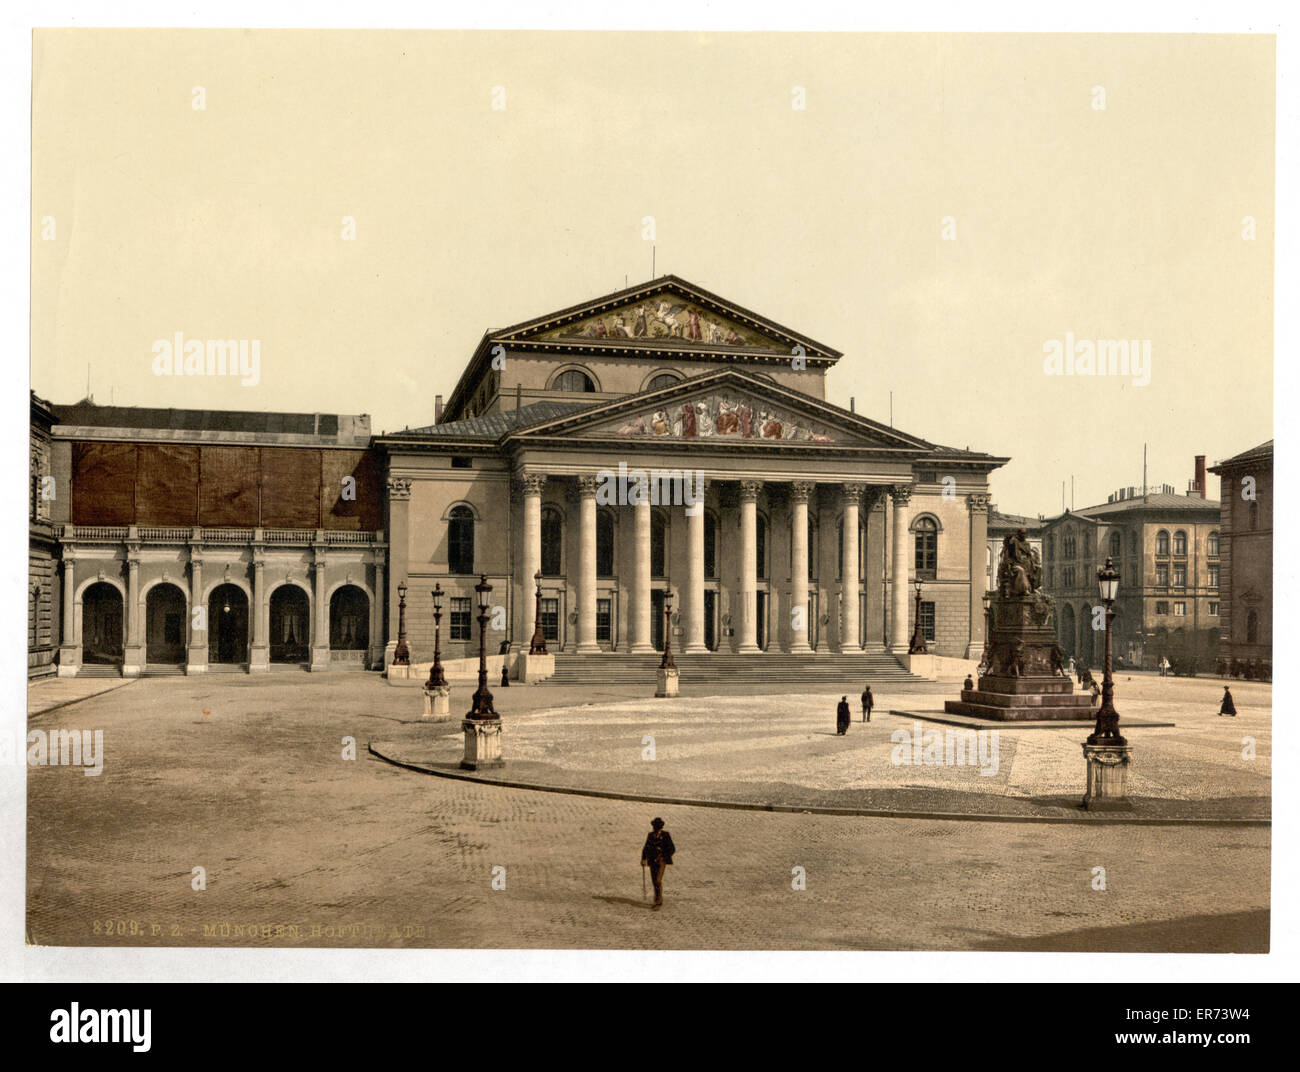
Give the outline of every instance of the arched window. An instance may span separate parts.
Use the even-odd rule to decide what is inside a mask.
[[[451,510],[448,523],[448,569],[451,574],[474,574],[474,514],[468,506],[460,505]]]
[[[1050,562],[1054,559],[1054,550],[1055,540],[1053,535],[1048,535],[1045,539],[1044,543],[1045,555],[1045,559]],[[991,549],[990,556],[991,558]]]
[[[1168,555],[1170,547],[1169,533],[1165,530],[1161,530],[1157,533],[1156,542],[1156,553],[1159,555]]]
[[[614,572],[614,520],[611,511],[602,509],[597,512],[596,525],[596,553],[597,575],[604,577],[612,576]]]
[[[1258,616],[1256,610],[1252,609],[1247,613],[1246,626],[1246,642],[1252,644],[1256,643],[1258,639]]]
[[[671,373],[660,373],[651,378],[647,384],[645,389],[648,391],[656,390],[674,385],[680,381],[681,378]]]
[[[704,571],[706,579],[717,579],[716,536],[716,528],[717,524],[716,517],[711,511],[705,511],[704,553]]]
[[[562,546],[563,530],[562,515],[557,508],[549,506],[543,508],[541,518],[541,571],[546,576],[558,576],[563,573],[562,560]]]
[[[1091,529],[1085,529],[1083,535],[1083,557],[1090,560],[1093,556],[1093,533]]]
[[[1173,543],[1173,553],[1176,555],[1187,555],[1187,537],[1185,531],[1179,530],[1174,534]]]
[[[768,575],[767,566],[767,518],[761,513],[756,513],[756,579],[766,579]]]
[[[579,393],[590,393],[596,390],[594,383],[587,374],[577,369],[569,369],[558,374],[552,384],[552,389],[560,391]]]
[[[1066,530],[1063,536],[1063,556],[1067,559],[1072,559],[1076,557],[1077,549],[1076,535],[1073,530]]]
[[[1118,531],[1111,531],[1109,539],[1109,556],[1117,560],[1122,554],[1122,534]]]
[[[660,578],[666,577],[667,545],[667,523],[663,513],[657,510],[652,512],[651,525],[651,572],[653,577]]]
[[[1207,554],[1210,556],[1217,556],[1220,554],[1219,545],[1219,531],[1213,531],[1209,533],[1207,540]]]
[[[937,546],[938,526],[934,519],[927,517],[920,517],[914,525],[915,559],[915,572],[918,577],[934,579],[937,571]]]

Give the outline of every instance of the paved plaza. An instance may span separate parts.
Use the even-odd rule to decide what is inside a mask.
[[[1133,730],[1135,817],[1256,820],[1149,824],[1091,820],[1068,803],[1082,793],[1081,728],[1000,730],[996,775],[977,768],[894,764],[890,735],[913,719],[884,712],[936,710],[955,687],[924,684],[877,689],[877,716],[840,739],[833,735],[835,696],[706,696],[694,685],[680,701],[653,701],[620,688],[515,687],[494,691],[506,724],[504,777],[578,791],[537,791],[421,774],[372,755],[369,745],[448,769],[458,755],[459,723],[421,724],[419,692],[359,674],[143,679],[37,715],[30,728],[103,730],[105,763],[98,778],[67,766],[29,767],[28,932],[34,944],[632,948],[639,949],[1031,949],[1264,951],[1268,942],[1270,686],[1234,684],[1239,718],[1217,717],[1218,679],[1118,678],[1116,700],[1122,716],[1175,723],[1175,727]],[[607,799],[585,794],[598,790],[739,803],[1042,818],[1050,822],[812,814]],[[680,851],[666,878],[666,908],[655,914],[643,899],[639,851],[653,815],[663,815]],[[206,890],[192,890],[193,868],[205,868]],[[470,687],[456,687],[452,704],[468,707]],[[1254,740],[1255,759],[1242,759],[1243,737]]]

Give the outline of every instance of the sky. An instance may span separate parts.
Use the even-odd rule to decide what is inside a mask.
[[[46,30],[34,35],[31,386],[60,404],[86,396],[122,405],[370,413],[375,432],[431,423],[435,394],[449,395],[481,334],[649,279],[669,271],[844,353],[827,380],[829,400],[876,419],[895,426],[937,442],[1011,457],[990,479],[994,500],[1005,512],[1054,515],[1064,504],[1086,507],[1141,479],[1145,443],[1150,484],[1186,489],[1197,453],[1219,460],[1273,437],[1274,40],[1271,36],[587,33]],[[259,382],[155,375],[154,342],[183,336],[260,341]],[[1048,374],[1045,350],[1070,340],[1150,343],[1148,377]]]

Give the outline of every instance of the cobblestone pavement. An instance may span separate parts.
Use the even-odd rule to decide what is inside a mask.
[[[560,704],[536,718],[510,707],[504,733],[510,766],[484,775],[522,784],[622,791],[657,798],[738,801],[796,807],[1010,814],[1090,820],[1078,807],[1085,783],[1081,743],[1093,727],[1090,722],[1025,729],[1006,723],[977,741],[983,751],[946,754],[946,740],[968,735],[965,729],[922,720],[929,711],[942,716],[944,693],[913,686],[905,693],[885,693],[869,725],[856,718],[845,738],[833,734],[836,694],[717,697],[665,699],[644,698]],[[1238,718],[1216,715],[1221,689],[1212,680],[1137,678],[1122,681],[1122,717],[1130,722],[1175,723],[1126,730],[1135,755],[1129,787],[1139,815],[1158,818],[1267,818],[1271,810],[1271,686],[1237,688]],[[375,745],[385,757],[437,770],[455,770],[461,757],[462,737],[458,717],[449,723],[403,726]],[[510,690],[500,703],[542,694]],[[888,712],[892,706],[919,713],[917,718]]]
[[[1262,951],[1267,944],[1270,832],[1267,828],[1072,826],[822,816],[630,803],[449,781],[406,772],[366,754],[367,740],[401,732],[420,703],[418,693],[389,687],[369,675],[151,679],[42,716],[33,726],[104,730],[105,768],[97,778],[60,766],[28,768],[28,940],[40,944],[518,947],[680,949],[895,949],[1052,948]],[[662,814],[679,847],[662,912],[651,912],[642,897],[639,851],[652,814]],[[497,705],[518,712],[576,700],[577,691],[514,688]],[[194,867],[206,868],[206,891],[191,889]],[[356,738],[356,760],[342,758],[346,736]]]

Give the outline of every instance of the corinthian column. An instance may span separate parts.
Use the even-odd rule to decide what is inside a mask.
[[[809,593],[808,578],[809,549],[808,544],[808,499],[815,489],[815,483],[798,481],[790,486],[792,563],[791,594],[791,652],[807,652],[811,650],[809,643],[808,600]]]
[[[757,636],[757,532],[756,501],[763,482],[755,480],[741,480],[740,485],[741,556],[739,586],[739,638],[738,651],[742,653],[758,653]]]
[[[583,476],[578,479],[579,501],[579,566],[577,604],[577,621],[578,653],[599,651],[596,636],[597,561],[596,550],[597,529],[595,497],[598,485],[597,477]]]
[[[541,541],[541,498],[547,478],[544,474],[525,474],[518,478],[517,485],[523,504],[523,536],[521,549],[520,574],[517,584],[516,602],[517,608],[515,634],[516,642],[522,646],[533,635],[535,624],[535,577],[541,569],[542,554]]]
[[[909,574],[908,553],[911,485],[895,485],[891,490],[892,506],[891,593],[889,631],[889,650],[896,654],[906,654],[909,648],[908,609],[909,602],[908,583]]]
[[[842,491],[843,517],[842,521],[841,606],[841,652],[860,652],[862,648],[859,621],[860,582],[859,575],[859,509],[863,484],[845,484]]]
[[[633,506],[634,531],[633,581],[632,588],[629,627],[630,652],[635,653],[652,653],[654,649],[651,639],[652,594],[651,575],[652,522],[651,505],[648,494],[637,496]]]
[[[705,517],[704,498],[705,484],[703,478],[696,478],[695,487],[698,499],[694,506],[687,507],[687,540],[688,562],[686,590],[684,596],[686,627],[683,649],[685,653],[706,652],[704,623],[705,543]]]
[[[970,515],[970,544],[969,551],[970,597],[969,638],[966,659],[978,659],[982,656],[984,641],[984,625],[983,598],[986,587],[987,527],[989,494],[975,493],[967,496],[967,503]]]

